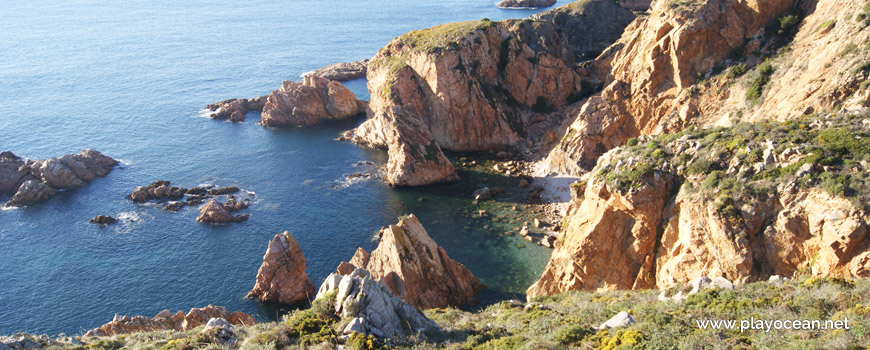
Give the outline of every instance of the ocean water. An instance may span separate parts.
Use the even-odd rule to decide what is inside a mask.
[[[372,233],[404,214],[414,212],[451,257],[467,265],[489,288],[479,297],[483,303],[518,296],[541,273],[550,251],[502,234],[517,223],[492,223],[474,216],[479,206],[470,202],[470,193],[482,175],[469,172],[472,182],[411,189],[393,189],[376,180],[346,183],[346,175],[366,169],[359,161],[385,162],[386,153],[332,140],[361,121],[357,120],[305,129],[268,129],[255,124],[259,117],[255,112],[240,126],[211,120],[198,114],[203,105],[226,98],[259,96],[279,87],[282,81],[327,64],[368,58],[392,38],[408,31],[460,20],[521,18],[537,11],[496,9],[493,1],[274,1],[167,1],[132,2],[80,0],[5,2],[0,8],[0,123],[0,148],[34,160],[93,148],[122,161],[124,165],[79,190],[61,193],[46,203],[22,209],[0,211],[0,334],[19,332],[76,334],[110,321],[115,314],[152,316],[163,309],[182,310],[213,304],[254,314],[261,321],[273,319],[285,309],[246,299],[267,244],[274,235],[287,229],[297,238],[307,258],[308,273],[316,285],[342,260],[348,260],[359,245],[371,251],[376,245]],[[136,187],[161,178],[187,188],[199,184],[234,185],[256,194],[248,222],[213,227],[195,222],[198,208],[186,208],[177,213],[163,212],[158,205],[137,205],[123,198]],[[520,201],[508,198],[488,205],[495,215],[508,214]],[[87,222],[99,214],[121,217],[123,222],[103,229]],[[346,83],[361,99],[368,99],[364,79]]]

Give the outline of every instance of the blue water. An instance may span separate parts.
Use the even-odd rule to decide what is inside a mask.
[[[392,189],[375,179],[333,189],[348,174],[360,170],[351,165],[363,159],[383,163],[387,155],[332,140],[360,120],[306,129],[268,129],[255,124],[259,116],[252,112],[246,123],[234,125],[201,117],[197,113],[206,104],[226,98],[259,96],[279,87],[280,82],[324,65],[370,57],[392,38],[406,32],[447,22],[484,18],[496,19],[525,17],[536,11],[496,9],[491,1],[444,0],[360,1],[158,1],[141,2],[95,1],[5,1],[0,8],[0,148],[34,160],[95,148],[125,164],[80,190],[61,193],[47,203],[23,209],[0,211],[0,335],[20,331],[36,333],[78,333],[109,321],[115,313],[152,316],[163,309],[182,310],[213,304],[254,314],[261,320],[273,319],[278,309],[243,298],[252,285],[268,241],[277,233],[288,229],[297,237],[308,260],[308,272],[316,285],[358,246],[374,249],[373,231],[396,221],[396,216],[413,211],[452,257],[466,264],[489,288],[479,297],[485,302],[520,295],[542,270],[549,251],[480,228],[480,222],[463,215],[476,211],[468,201],[471,183],[415,189]],[[134,188],[160,178],[187,187],[202,184],[235,185],[257,194],[248,222],[224,226],[196,224],[196,207],[169,214],[155,205],[137,205],[123,198]],[[86,221],[99,214],[137,219],[102,229]],[[364,79],[346,83],[361,98],[368,98]]]

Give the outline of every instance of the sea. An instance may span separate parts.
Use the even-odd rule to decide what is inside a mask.
[[[454,259],[466,265],[487,287],[471,310],[505,299],[524,298],[524,290],[540,276],[551,251],[505,233],[518,225],[509,218],[524,203],[520,195],[475,204],[470,192],[489,180],[484,172],[464,172],[464,182],[418,188],[391,188],[377,178],[346,180],[353,172],[372,173],[387,160],[387,154],[334,139],[362,122],[362,118],[309,128],[268,128],[258,125],[259,114],[253,111],[241,125],[211,120],[201,111],[205,105],[222,99],[261,96],[280,87],[282,80],[299,80],[299,75],[328,64],[369,58],[393,38],[409,31],[460,20],[523,18],[541,10],[508,10],[496,8],[494,0],[372,0],[126,1],[89,0],[53,1],[3,1],[0,11],[0,151],[8,150],[28,159],[43,159],[93,148],[123,162],[108,175],[74,191],[63,191],[47,202],[25,208],[0,210],[0,335],[20,332],[77,335],[111,320],[115,314],[152,316],[164,309],[183,311],[212,304],[252,314],[260,321],[274,320],[292,309],[286,306],[263,304],[245,297],[252,287],[268,243],[274,235],[287,230],[297,238],[307,259],[307,273],[317,287],[341,260],[348,260],[359,246],[371,251],[377,246],[376,231],[408,213],[416,214],[436,242]],[[185,188],[199,185],[238,186],[252,201],[248,221],[223,226],[197,223],[198,208],[189,206],[176,213],[160,210],[165,203],[136,204],[125,198],[134,188],[160,179]],[[369,99],[364,78],[344,83],[361,99]],[[116,225],[101,227],[87,222],[98,214],[121,218]],[[488,208],[491,219],[478,217],[479,208]],[[477,155],[451,155],[454,160]]]

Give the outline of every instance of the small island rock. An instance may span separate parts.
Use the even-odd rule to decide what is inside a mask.
[[[309,300],[314,294],[314,286],[305,272],[306,267],[305,258],[297,241],[289,232],[286,231],[275,236],[269,244],[261,266],[258,271],[256,283],[248,295],[263,302],[274,302],[286,304],[293,304]]]

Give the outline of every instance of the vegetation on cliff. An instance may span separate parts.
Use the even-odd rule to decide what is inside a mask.
[[[863,349],[859,344],[870,344],[870,279],[849,280],[834,278],[806,278],[792,281],[758,282],[739,286],[734,290],[706,289],[681,301],[659,301],[656,291],[573,292],[538,298],[527,304],[516,301],[505,301],[474,312],[451,309],[432,309],[425,312],[444,329],[444,334],[429,336],[420,335],[399,339],[379,339],[359,334],[343,339],[336,335],[346,321],[331,318],[325,304],[316,301],[311,309],[295,311],[281,321],[236,328],[237,342],[233,345],[222,345],[211,332],[202,333],[202,327],[186,332],[151,332],[101,338],[87,337],[81,339],[84,344],[73,344],[68,340],[26,336],[47,348],[66,349],[159,349],[163,350],[218,349],[334,349],[338,344],[350,349],[432,349],[439,348],[462,349],[660,349],[735,348],[743,349],[764,348],[791,349],[824,348]],[[849,330],[758,330],[698,329],[697,320],[748,320],[752,318],[766,320],[849,320]],[[598,330],[594,328],[618,312],[627,310],[637,322],[617,329]]]

